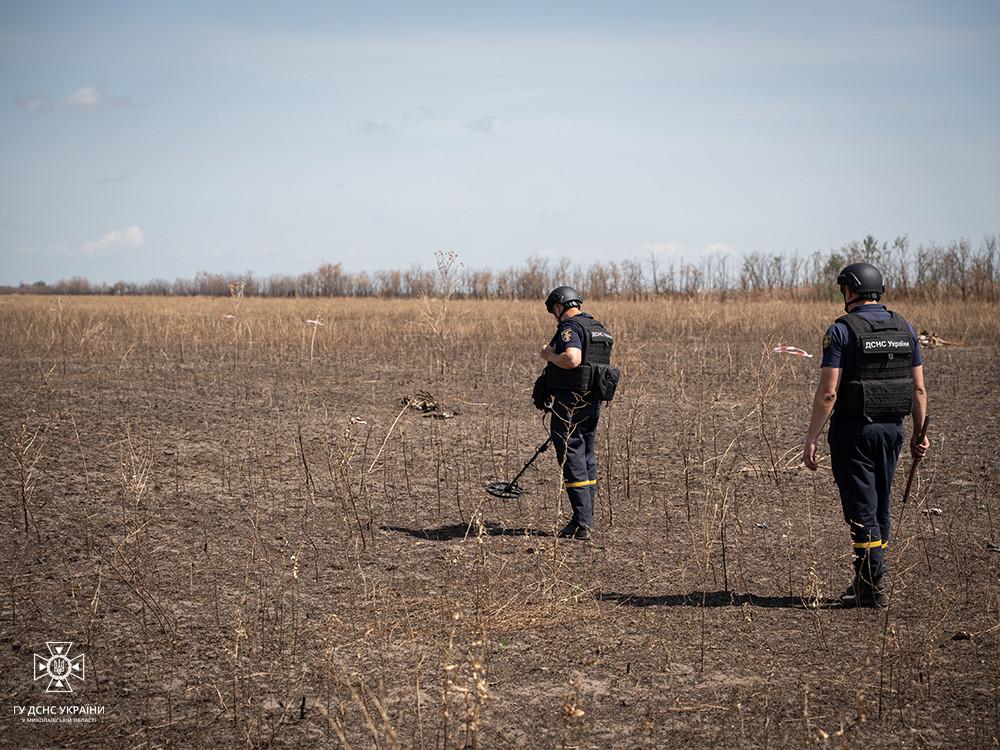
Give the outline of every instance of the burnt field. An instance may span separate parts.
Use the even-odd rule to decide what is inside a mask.
[[[524,497],[500,501],[484,492],[485,483],[514,476],[547,434],[529,393],[554,323],[540,304],[454,301],[15,298],[1,304],[0,667],[4,745],[28,747],[485,747],[996,747],[1000,741],[1000,492],[997,309],[987,305],[890,304],[915,324],[959,345],[925,349],[932,442],[900,524],[900,500],[910,462],[904,454],[896,479],[890,608],[884,612],[835,609],[827,605],[849,582],[851,547],[826,453],[815,475],[801,466],[801,448],[819,361],[770,352],[779,343],[818,353],[823,329],[840,311],[835,303],[660,301],[587,304],[614,333],[623,386],[600,422],[597,533],[589,543],[554,538],[569,512],[553,453],[545,453],[523,479]],[[70,681],[73,694],[48,693],[33,677],[33,657],[57,640],[86,655],[86,679]],[[103,706],[105,712],[89,723],[30,723],[17,707]]]

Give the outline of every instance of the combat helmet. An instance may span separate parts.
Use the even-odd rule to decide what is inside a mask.
[[[583,301],[579,293],[573,288],[569,286],[559,286],[552,290],[545,301],[546,308],[551,314],[555,304],[561,304],[565,307],[574,307],[579,308]]]
[[[846,287],[865,299],[878,300],[885,290],[882,274],[875,266],[862,262],[847,265],[836,278],[838,286]]]

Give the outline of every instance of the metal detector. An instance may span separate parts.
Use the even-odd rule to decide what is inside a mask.
[[[551,436],[537,448],[533,456],[528,461],[517,475],[509,483],[502,480],[493,481],[487,485],[487,492],[492,496],[505,499],[511,499],[520,497],[524,493],[524,489],[519,486],[517,482],[538,457],[540,455],[547,450],[552,440]]]
[[[547,450],[552,440],[551,433],[546,441],[540,445],[532,456],[517,475],[509,483],[502,480],[490,482],[486,488],[488,493],[493,496],[504,499],[512,499],[520,497],[524,494],[524,489],[519,486],[517,482],[540,455]],[[551,399],[542,410],[548,414],[553,414]],[[543,426],[545,415],[543,413]]]

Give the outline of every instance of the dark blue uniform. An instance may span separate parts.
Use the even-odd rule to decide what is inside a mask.
[[[904,438],[902,419],[885,422],[870,422],[863,417],[853,417],[839,413],[835,404],[828,435],[833,474],[841,495],[844,517],[851,530],[856,570],[865,572],[865,576],[877,577],[885,573],[884,549],[888,545],[890,529],[890,489]],[[853,372],[857,357],[857,346],[854,334],[846,324],[839,321],[829,327],[824,337],[821,367],[841,368],[842,380],[847,373]],[[891,316],[883,304],[865,304],[854,308],[853,312],[871,321],[887,321]],[[914,367],[923,365],[917,336],[910,326]]]
[[[558,461],[562,467],[563,485],[567,492],[573,512],[572,523],[590,529],[594,529],[594,507],[597,484],[597,466],[595,448],[595,439],[601,404],[587,394],[582,395],[568,390],[555,390],[551,393],[555,397],[550,425],[550,430]],[[560,322],[555,335],[549,345],[556,354],[561,354],[570,348],[584,349],[580,326],[571,322],[572,317]],[[592,318],[588,313],[580,313],[577,317]]]

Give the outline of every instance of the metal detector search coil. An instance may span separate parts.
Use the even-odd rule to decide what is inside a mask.
[[[493,496],[504,499],[513,499],[523,496],[524,490],[517,483],[518,481],[537,458],[542,453],[548,448],[552,440],[551,435],[547,440],[538,447],[533,455],[517,475],[509,482],[505,482],[501,480],[494,481],[488,484],[486,488],[488,493]]]
[[[514,499],[523,495],[524,489],[514,482],[506,482],[499,480],[487,484],[487,492],[492,496],[504,499]]]

